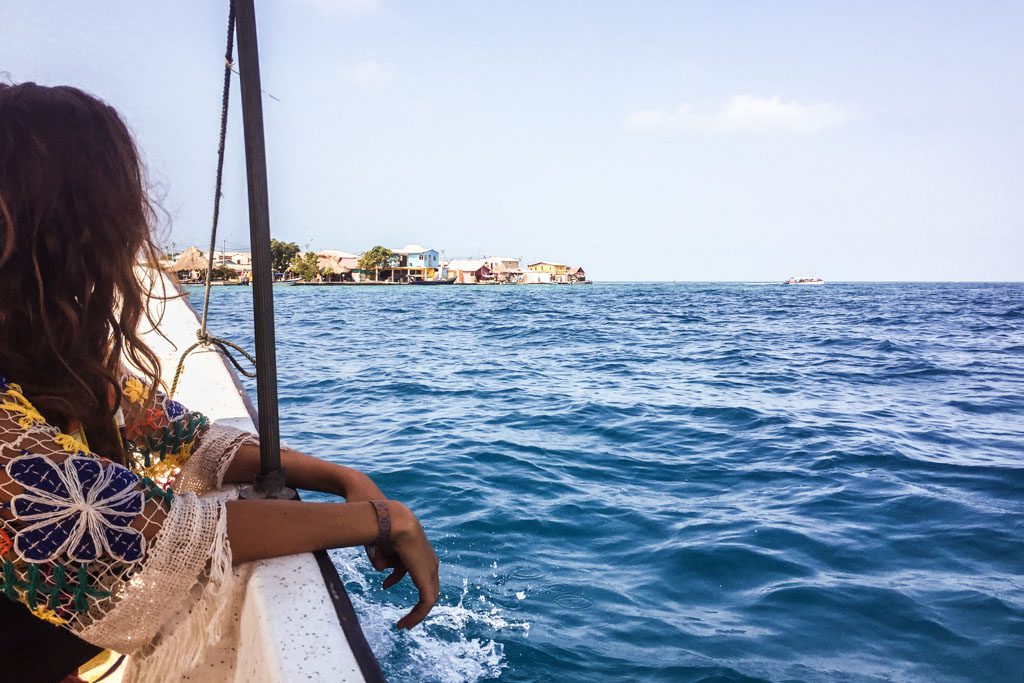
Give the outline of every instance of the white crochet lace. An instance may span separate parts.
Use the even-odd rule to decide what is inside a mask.
[[[145,561],[137,572],[115,590],[115,604],[88,627],[78,632],[79,637],[95,645],[123,653],[131,653],[150,644],[163,625],[187,602],[192,587],[196,585],[209,564],[225,563],[230,567],[230,549],[225,535],[216,533],[225,518],[222,503],[202,500],[193,494],[175,496],[162,527],[155,538]]]
[[[199,445],[182,467],[175,480],[173,488],[176,493],[192,493],[201,494],[222,487],[225,472],[240,447],[245,444],[258,444],[258,440],[253,434],[228,426],[215,423],[203,434]]]

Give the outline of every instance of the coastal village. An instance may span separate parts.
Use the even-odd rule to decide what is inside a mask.
[[[524,264],[520,258],[502,256],[445,259],[440,251],[415,244],[409,244],[397,249],[376,246],[360,254],[339,250],[300,251],[297,244],[272,240],[273,267],[275,281],[297,285],[377,285],[394,284],[417,285],[567,285],[590,284],[583,268],[553,261],[538,261]],[[223,251],[214,251],[213,280],[220,284],[249,284],[252,276],[252,255],[248,252]],[[207,253],[193,246],[179,253],[168,252],[161,264],[164,270],[173,273],[184,283],[204,281],[209,262]]]

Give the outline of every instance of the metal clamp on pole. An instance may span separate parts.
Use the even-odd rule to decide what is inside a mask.
[[[273,499],[292,500],[297,499],[296,490],[286,487],[285,471],[283,467],[265,474],[257,474],[252,485],[243,486],[239,493],[239,497],[243,499]]]
[[[280,449],[273,297],[273,277],[270,245],[269,208],[262,100],[254,0],[234,0],[243,122],[250,223],[253,275],[252,280],[257,376],[257,397],[261,471],[251,487],[245,487],[240,494],[244,498],[295,499],[296,491],[285,487],[284,471],[281,466]]]

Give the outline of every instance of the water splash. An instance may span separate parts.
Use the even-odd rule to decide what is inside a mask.
[[[393,626],[407,611],[409,607],[390,603],[390,595],[376,587],[367,577],[376,574],[362,553],[348,549],[330,552],[347,587],[364,632],[376,656],[388,672],[388,680],[398,683],[403,681],[431,683],[470,683],[499,677],[507,666],[503,644],[497,639],[503,634],[515,633],[526,634],[530,630],[527,622],[506,617],[502,608],[492,602],[480,586],[472,585],[468,579],[463,579],[461,590],[452,602],[443,592],[439,602],[425,621],[414,630],[398,632]]]

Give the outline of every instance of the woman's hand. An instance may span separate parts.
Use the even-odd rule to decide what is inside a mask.
[[[439,561],[418,520],[408,507],[395,501],[388,501],[388,507],[392,520],[392,533],[390,547],[383,549],[385,554],[390,555],[394,562],[394,571],[383,581],[382,588],[388,589],[396,584],[408,573],[419,593],[419,600],[409,613],[397,622],[397,628],[411,629],[422,621],[435,605],[439,595]]]
[[[420,593],[420,600],[410,613],[397,623],[400,628],[412,628],[424,618],[436,602],[439,589],[438,560],[416,517],[404,504],[388,501],[389,511],[392,516],[392,541],[383,548],[371,543],[364,547],[368,558],[376,571],[394,570],[383,582],[383,588],[388,589],[397,584],[407,573]],[[282,452],[282,461],[289,485],[343,496],[350,504],[387,498],[368,476],[354,469],[321,460],[286,447]],[[249,482],[259,470],[259,449],[255,444],[246,444],[239,449],[225,476],[226,482]]]
[[[379,535],[379,519],[374,506],[368,503],[318,503],[284,500],[234,500],[226,502],[227,530],[234,564],[330,548],[348,547],[370,543]],[[399,628],[409,629],[420,623],[435,605],[439,595],[438,560],[415,515],[404,505],[395,501],[386,501],[392,529],[390,547],[397,560],[396,570],[384,581],[384,588],[391,588],[408,573],[419,593],[419,600],[409,613],[396,623]]]

